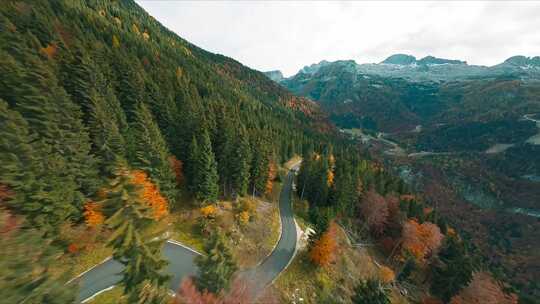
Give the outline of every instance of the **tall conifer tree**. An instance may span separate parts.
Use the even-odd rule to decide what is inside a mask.
[[[54,235],[60,225],[77,214],[75,206],[71,203],[75,200],[77,186],[73,177],[64,175],[65,163],[60,155],[51,150],[50,147],[30,132],[28,124],[24,118],[17,112],[9,109],[6,103],[0,99],[0,152],[0,180],[14,190],[15,195],[9,202],[12,208],[19,213],[26,215],[30,225],[41,229],[50,235]]]
[[[76,284],[66,284],[68,273],[52,274],[53,263],[61,253],[58,249],[51,245],[51,240],[43,238],[40,232],[33,229],[23,228],[24,224],[4,210],[0,210],[0,230],[2,234],[0,238],[0,247],[2,251],[0,258],[0,288],[2,292],[1,303],[42,303],[55,304],[74,303],[77,290]]]
[[[116,260],[124,264],[125,268],[122,272],[122,283],[124,287],[124,292],[128,297],[129,303],[163,303],[167,293],[166,284],[170,278],[162,273],[167,263],[162,257],[162,248],[164,244],[163,231],[154,232],[150,229],[156,220],[154,211],[144,200],[142,185],[136,183],[136,177],[126,169],[125,165],[119,164],[115,177],[111,182],[105,198],[101,203],[108,218],[105,223],[113,231],[108,244],[113,248],[113,255]]]
[[[247,194],[250,178],[251,155],[251,151],[248,137],[247,132],[243,126],[239,131],[233,156],[234,164],[232,175],[233,188],[240,197]]]
[[[140,167],[145,169],[159,186],[161,192],[166,195],[169,201],[172,202],[176,201],[177,192],[174,172],[169,163],[168,159],[170,155],[167,144],[157,124],[154,119],[152,114],[145,104],[139,103],[135,116],[136,147],[137,158],[136,162]]]
[[[226,245],[220,232],[214,232],[212,235],[204,245],[204,255],[197,257],[196,262],[199,268],[198,276],[196,281],[198,288],[202,291],[206,290],[217,295],[220,291],[229,289],[231,279],[237,268],[237,266],[229,249]]]
[[[193,190],[196,198],[201,202],[206,202],[204,201],[212,202],[216,201],[218,197],[218,182],[217,165],[211,143],[209,134],[207,129],[203,129],[199,139],[200,141],[195,140],[191,158],[194,163],[192,168]]]

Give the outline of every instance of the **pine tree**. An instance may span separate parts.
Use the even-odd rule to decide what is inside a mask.
[[[409,257],[406,261],[397,277],[398,281],[404,281],[408,279],[412,273],[417,267],[415,259],[413,257]]]
[[[468,254],[467,249],[464,243],[455,237],[447,237],[444,245],[438,256],[438,260],[431,268],[432,273],[431,288],[431,292],[446,302],[447,302],[462,289],[472,280],[473,266],[473,262]]]
[[[185,173],[189,190],[193,193],[195,193],[198,181],[196,179],[197,166],[199,154],[199,145],[196,136],[193,136],[191,142],[189,146],[189,152],[187,156],[187,161],[185,164],[185,169],[186,167]]]
[[[105,224],[113,231],[108,244],[113,248],[113,256],[116,260],[125,265],[123,272],[122,285],[130,303],[164,303],[167,292],[166,283],[170,280],[168,276],[161,274],[167,263],[160,255],[165,241],[162,231],[155,232],[150,229],[156,221],[156,210],[152,205],[145,201],[146,197],[144,187],[140,177],[128,171],[124,165],[119,165],[115,177],[110,183],[110,188],[106,192],[106,198],[101,202],[103,210],[107,217]]]
[[[13,109],[17,111],[28,121],[30,130],[37,134],[44,143],[51,148],[51,152],[60,157],[65,166],[62,170],[62,175],[70,177],[74,179],[78,187],[71,196],[75,200],[68,202],[79,210],[80,215],[82,215],[82,207],[85,200],[83,194],[92,194],[101,182],[96,169],[96,158],[90,153],[91,145],[87,130],[82,121],[82,114],[80,108],[72,102],[62,87],[58,86],[57,78],[40,60],[28,53],[25,57],[26,65],[33,67],[25,69],[23,73],[11,73],[14,71],[5,71],[11,74],[6,76],[18,78],[22,85],[10,89],[18,98],[12,102]],[[9,67],[9,54],[6,60]],[[0,94],[4,95],[2,88]]]
[[[111,169],[111,166],[116,163],[118,157],[122,158],[126,158],[126,142],[123,135],[127,133],[128,130],[123,111],[119,112],[120,106],[116,97],[105,77],[99,70],[83,48],[78,45],[71,58],[64,58],[62,68],[62,83],[65,89],[73,101],[79,105],[81,109],[85,114],[85,120],[88,124],[90,136],[92,140],[95,152],[100,157],[101,169],[106,171]]]
[[[308,190],[305,194],[306,199],[315,206],[326,206],[328,201],[329,188],[327,180],[328,174],[328,165],[326,161],[319,156],[319,159],[314,162],[312,168],[309,169],[310,175],[306,188]]]
[[[53,304],[74,303],[77,291],[76,284],[65,284],[68,278],[69,273],[62,273],[53,275],[51,271],[56,260],[61,253],[52,245],[50,239],[44,239],[41,232],[25,227],[24,223],[4,210],[0,210],[0,247],[3,251],[0,255],[0,288],[2,292],[1,303],[44,303]]]
[[[96,86],[98,85],[97,72],[90,59],[83,51],[82,47],[78,47],[74,52],[72,58],[65,58],[62,63],[62,84],[66,91],[74,102],[78,104],[85,111],[87,111],[90,104],[90,98],[91,90],[96,90]]]
[[[252,151],[251,174],[250,172],[251,180],[252,194],[263,194],[266,189],[266,185],[268,178],[269,155],[268,148],[265,141],[262,140],[255,143],[252,147]]]
[[[127,121],[132,123],[136,110],[136,106],[145,99],[145,80],[139,71],[144,70],[140,65],[138,58],[119,52],[114,52],[114,70],[116,79],[115,84],[115,90],[117,93],[118,98],[121,102],[122,107],[127,116]]]
[[[204,255],[197,257],[196,263],[199,268],[199,272],[196,281],[199,290],[206,291],[216,294],[223,290],[227,290],[229,288],[231,279],[237,268],[237,266],[229,249],[224,242],[222,234],[218,231],[213,233],[212,235],[204,245]]]
[[[185,161],[190,160],[190,155],[189,150],[185,147],[189,147],[194,136],[199,136],[202,123],[204,119],[204,111],[202,103],[196,89],[191,84],[183,82],[175,83],[175,99],[177,106],[177,111],[176,116],[170,125],[172,127],[169,131],[174,136],[172,142],[174,154],[178,156],[180,160]]]
[[[72,177],[62,175],[66,165],[60,155],[51,151],[50,147],[40,140],[38,140],[36,135],[30,132],[27,121],[17,112],[10,109],[4,101],[0,100],[0,152],[0,180],[3,184],[7,184],[14,192],[14,196],[9,202],[12,208],[18,213],[26,216],[30,225],[42,229],[52,236],[62,223],[76,214],[75,206],[69,203],[75,199],[77,185]]]
[[[136,162],[138,166],[149,172],[151,177],[158,185],[160,190],[167,198],[171,202],[176,201],[177,193],[175,178],[175,174],[168,160],[170,155],[167,144],[162,134],[149,109],[143,103],[139,103],[137,107],[137,111],[135,115],[135,125],[137,158]]]
[[[111,110],[107,102],[104,97],[99,95],[97,91],[93,90],[90,94],[90,114],[89,129],[96,154],[99,155],[102,162],[102,166],[105,171],[109,171],[111,166],[116,163],[117,159],[122,159],[126,157],[125,140],[121,133],[120,128],[116,120],[110,117]]]
[[[218,197],[218,184],[217,165],[213,151],[208,130],[204,128],[200,136],[199,140],[194,140],[190,158],[192,159],[193,165],[190,170],[193,178],[192,184],[192,188],[196,198],[201,202],[215,202]]]
[[[333,200],[332,205],[336,206],[340,210],[345,213],[350,212],[350,210],[354,210],[354,204],[357,199],[357,195],[356,191],[357,185],[356,183],[357,179],[353,171],[353,166],[349,160],[344,160],[343,158],[339,158],[336,164],[334,181],[335,180],[334,186],[331,188],[332,196]]]
[[[241,159],[239,159],[237,154],[239,149],[239,140],[242,140],[245,134],[241,134],[235,135],[235,131],[239,129],[234,124],[234,120],[228,116],[224,109],[219,109],[216,115],[216,119],[219,126],[216,131],[214,145],[216,148],[216,159],[218,164],[219,182],[221,187],[223,187],[223,193],[225,196],[231,193],[231,187],[238,191],[233,183],[236,183],[234,174],[239,168]]]
[[[358,304],[389,304],[391,303],[386,291],[379,281],[371,279],[361,282],[355,287],[354,291],[355,293],[351,299],[353,303]]]
[[[241,196],[246,195],[248,189],[250,177],[251,151],[247,134],[246,130],[242,128],[239,133],[234,155],[234,163],[232,175],[233,187],[237,194]]]

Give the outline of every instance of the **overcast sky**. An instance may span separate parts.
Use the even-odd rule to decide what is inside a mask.
[[[466,60],[470,64],[494,65],[513,55],[540,56],[540,2],[456,2],[427,1],[415,2],[398,1],[360,2],[325,2],[233,1],[229,2],[136,0],[139,4],[158,20],[180,36],[206,50],[231,57],[250,67],[263,71],[279,69],[287,76],[295,73],[304,66],[324,60],[354,59],[357,63],[378,62],[395,53],[411,54],[418,58],[428,55],[445,58]]]

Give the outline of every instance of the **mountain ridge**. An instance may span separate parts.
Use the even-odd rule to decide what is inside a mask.
[[[376,75],[386,77],[390,77],[403,78],[409,80],[421,82],[426,81],[447,81],[462,80],[478,78],[517,76],[527,79],[540,79],[540,56],[529,57],[521,55],[512,56],[508,58],[501,63],[489,66],[483,65],[470,65],[465,61],[461,60],[440,58],[429,55],[419,59],[412,55],[404,54],[394,54],[379,63],[358,63],[354,60],[343,60],[329,61],[325,60],[305,66],[295,74],[289,77],[270,78],[277,82],[281,82],[289,80],[301,74],[315,74],[322,68],[330,66],[348,66],[348,70],[357,74]],[[278,70],[263,72],[268,76],[271,74],[283,74]]]
[[[536,234],[540,226],[535,214],[540,208],[540,189],[537,178],[540,174],[540,145],[536,140],[540,129],[529,117],[540,112],[540,72],[539,57],[512,56],[502,63],[490,67],[469,65],[461,61],[447,62],[431,58],[424,60],[435,64],[417,64],[416,58],[400,53],[379,64],[356,64],[352,59],[311,65],[279,83],[294,93],[318,102],[344,134],[349,134],[369,154],[384,160],[399,174],[410,178],[410,185],[424,193],[443,215],[451,219],[453,224],[467,233],[484,254],[484,258],[507,274],[510,281],[521,286],[531,295],[538,295],[540,291],[536,286],[526,283],[538,275],[535,259],[540,245]],[[514,227],[519,233],[507,235],[508,227]],[[516,214],[515,210],[529,210],[528,215]]]

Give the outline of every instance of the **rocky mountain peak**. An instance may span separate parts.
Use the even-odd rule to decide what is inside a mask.
[[[390,56],[380,63],[386,64],[390,64],[407,65],[412,64],[417,62],[416,57],[412,56],[413,55],[401,54],[395,54]]]

